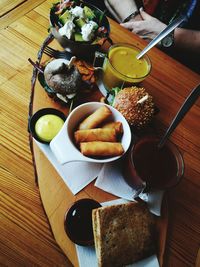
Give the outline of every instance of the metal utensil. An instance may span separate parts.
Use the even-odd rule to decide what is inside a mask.
[[[180,122],[184,117],[189,110],[198,98],[200,95],[200,84],[198,84],[191,92],[184,102],[171,123],[164,135],[161,139],[159,143],[158,144],[158,148],[160,148],[164,145],[166,140],[168,139],[172,132],[173,132]]]
[[[141,51],[136,57],[138,59],[139,59],[145,54],[153,47],[169,34],[177,27],[183,22],[187,20],[187,16],[185,15],[181,15],[171,23],[160,33]]]
[[[49,47],[51,46],[46,46],[44,49],[44,53],[51,57],[57,58],[61,58],[71,60],[69,59],[73,56],[72,55],[70,52],[63,50],[65,51],[54,50],[56,49]]]
[[[200,84],[198,84],[191,92],[184,102],[183,104],[177,113],[175,117],[164,135],[158,144],[158,148],[162,148],[166,141],[169,137],[170,135],[178,125],[183,118],[195,102],[198,98],[200,95]],[[142,183],[139,187],[135,189],[135,194],[134,192],[133,199],[134,199],[138,198],[141,193],[145,190],[146,192],[146,187],[149,185],[145,183]]]

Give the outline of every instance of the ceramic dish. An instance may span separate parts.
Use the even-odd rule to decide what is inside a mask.
[[[71,241],[79,245],[88,246],[88,245],[92,245],[94,244],[94,240],[92,224],[92,210],[101,207],[101,204],[96,201],[92,199],[85,199],[87,198],[76,201],[73,205],[72,203],[72,205],[66,213],[65,215],[64,224],[65,230],[67,234]]]
[[[130,128],[126,120],[121,113],[111,106],[107,105],[103,103],[95,102],[91,102],[80,105],[71,112],[61,130],[55,138],[51,141],[50,146],[51,149],[54,154],[59,162],[59,163],[63,164],[68,162],[77,161],[82,161],[100,163],[112,162],[118,159],[124,155],[128,149],[130,145],[131,141],[131,133]],[[120,141],[124,150],[123,154],[119,156],[100,158],[95,158],[84,156],[79,150],[76,146],[74,142],[74,133],[78,125],[82,120],[102,106],[106,106],[110,109],[112,113],[112,117],[113,121],[121,121],[123,128],[123,133],[122,137]]]
[[[30,134],[38,141],[42,143],[47,143],[47,144],[51,141],[47,141],[41,140],[41,139],[36,132],[36,128],[35,127],[37,122],[42,116],[47,115],[55,115],[63,120],[63,123],[66,119],[66,116],[60,111],[56,109],[52,108],[43,108],[45,109],[41,109],[34,113],[32,117],[30,118],[28,126]]]

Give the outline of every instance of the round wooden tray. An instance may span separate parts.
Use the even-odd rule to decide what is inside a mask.
[[[35,169],[36,181],[38,184],[42,202],[48,218],[55,238],[58,244],[74,266],[79,266],[75,246],[69,239],[66,234],[64,228],[64,217],[65,213],[74,201],[83,198],[92,198],[100,202],[103,202],[116,199],[116,197],[95,187],[93,182],[91,183],[75,196],[71,192],[46,157],[38,147],[34,141],[30,136],[30,145],[32,152]],[[32,92],[30,102],[29,117],[41,108],[50,107],[57,108],[67,115],[68,111],[68,107],[56,102],[49,97],[38,81],[37,76],[37,70],[34,68],[32,80]],[[157,255],[161,266],[163,265],[168,219],[168,211],[166,197],[165,195],[162,205],[162,216],[157,218],[157,234],[158,238],[157,247]],[[53,39],[51,34],[45,41],[38,53],[38,62],[42,62],[48,59],[48,58],[43,52],[44,47],[51,42],[51,46],[59,49],[58,44]],[[98,101],[102,96],[97,87],[90,91],[92,92],[82,101]]]

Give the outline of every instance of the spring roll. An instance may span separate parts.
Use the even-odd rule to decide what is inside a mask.
[[[86,142],[80,143],[80,149],[82,154],[86,156],[90,156],[94,157],[98,156],[99,157],[114,156],[118,156],[124,153],[124,150],[121,143],[115,142],[107,142],[95,141],[93,142]]]
[[[121,122],[119,121],[115,121],[117,122],[109,122],[103,125],[102,128],[106,128],[104,129],[108,128],[111,129],[109,128],[115,129],[115,130],[117,134],[117,135],[121,136],[123,133],[123,126]]]
[[[112,115],[112,114],[111,110],[107,107],[106,106],[102,106],[93,113],[90,115],[85,119],[81,122],[78,129],[81,130],[96,128],[105,120]]]
[[[75,140],[77,144],[81,142],[102,141],[109,142],[117,142],[116,133],[115,129],[107,128],[103,129],[101,128],[97,128],[95,129],[79,130],[75,132],[74,137],[75,135]]]

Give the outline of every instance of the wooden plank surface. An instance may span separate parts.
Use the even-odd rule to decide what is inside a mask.
[[[16,16],[14,20],[9,17],[1,18],[0,43],[0,118],[1,122],[0,133],[0,211],[0,266],[72,266],[57,244],[52,234],[51,229],[41,202],[39,190],[35,183],[35,178],[28,138],[27,125],[30,91],[30,82],[32,74],[32,68],[27,60],[30,56],[34,61],[42,41],[46,37],[48,25],[48,12],[51,5],[50,0],[43,3],[32,10],[28,9]],[[200,214],[199,210],[200,202],[199,196],[200,190],[200,164],[199,123],[200,105],[199,100],[173,135],[172,139],[180,148],[183,153],[186,164],[184,179],[177,187],[170,191],[169,198],[170,217],[165,258],[165,266],[190,267],[194,266],[199,248],[200,232],[199,224],[200,220]],[[155,100],[161,111],[156,119],[159,123],[162,132],[171,120],[190,90],[200,81],[200,76],[172,60],[162,54],[162,61],[160,60],[161,52],[155,48],[149,55],[153,58],[153,70],[151,75],[144,84],[155,96]],[[127,31],[126,36],[128,42],[133,42]],[[116,38],[120,39],[120,31],[116,31]],[[46,96],[46,105],[51,104]],[[134,42],[139,45],[139,40]],[[146,43],[142,41],[141,46]]]
[[[45,1],[46,0],[13,0],[15,1],[8,0],[10,1],[5,0],[1,0],[0,3],[0,30],[7,27],[7,26],[29,12],[30,11]]]
[[[24,0],[14,0],[16,1],[10,0],[1,0],[0,7],[0,17],[1,17],[17,7],[18,6],[24,2]]]
[[[38,17],[38,22],[32,23],[27,27],[28,16],[21,20],[15,20],[14,25],[10,24],[7,28],[0,31],[0,116],[1,123],[0,130],[0,233],[0,266],[68,266],[72,266],[55,241],[44,210],[42,204],[38,188],[35,182],[35,176],[32,161],[32,157],[29,146],[29,136],[27,130],[27,123],[29,106],[32,69],[27,59],[30,57],[35,61],[37,52],[41,44],[40,42],[47,35],[48,17],[44,17],[35,11],[32,11],[26,15],[35,14],[35,22]],[[43,37],[40,32],[41,20],[43,24]],[[31,35],[28,34],[30,30],[34,35],[34,41]]]
[[[154,97],[156,103],[161,110],[156,119],[155,123],[157,130],[162,132],[170,122],[172,118],[189,92],[188,88],[192,88],[199,80],[199,76],[191,72],[177,62],[155,49],[155,50],[151,52],[151,58],[154,66],[156,65],[148,79],[143,82],[143,86],[148,89]],[[43,165],[48,164],[48,161],[44,163],[41,153],[35,145],[34,150],[36,158],[37,168],[39,175],[39,186],[43,203],[50,221],[50,223],[57,241],[73,263],[75,266],[77,263],[74,256],[74,248],[69,246],[65,234],[63,227],[63,220],[59,221],[59,217],[63,218],[65,212],[70,205],[71,197],[62,200],[62,196],[68,196],[69,192],[64,187],[60,186],[60,182],[59,177],[55,177],[55,172],[53,175],[54,179],[46,178],[50,165],[47,167]],[[199,132],[198,128],[195,126],[195,122],[198,118],[199,104],[198,100],[195,109],[193,108],[194,113],[191,115],[192,121],[188,120],[182,129],[177,129],[175,134],[173,134],[172,139],[177,145],[178,143],[186,159],[186,155],[192,153],[188,149],[188,142],[197,140]],[[116,42],[126,40],[126,42],[133,43],[140,47],[144,47],[144,42],[137,38],[132,36],[128,31],[125,31],[115,23],[112,22],[111,35],[113,41]],[[80,194],[86,193],[87,196],[99,197],[99,201],[103,197],[96,190],[94,195],[92,192],[92,185]],[[188,123],[194,125],[195,129],[197,128],[197,132],[194,134],[187,130]],[[199,145],[192,151],[193,159],[198,159]],[[47,185],[54,190],[50,192],[54,198],[49,197],[46,192],[46,187]],[[184,258],[179,257],[176,261],[177,266],[182,266]],[[37,89],[35,99],[42,99],[38,96],[41,92],[37,82],[36,87]],[[38,101],[35,101],[33,107],[35,111],[43,106],[38,106]],[[178,205],[175,212],[180,212],[182,219],[183,213],[189,211],[183,210],[180,211]],[[57,194],[59,191],[59,196],[56,203],[52,202]],[[160,68],[160,61],[165,63],[165,67]],[[193,164],[192,168],[198,168],[196,169],[199,173],[199,168]],[[176,75],[182,76],[183,83]],[[186,72],[191,78],[188,82],[188,77],[186,77]],[[174,218],[170,216],[170,225]],[[179,221],[175,216],[175,225]],[[188,259],[187,264],[193,264]],[[166,263],[168,259],[168,255],[166,253]],[[186,169],[192,164],[191,161]],[[191,175],[193,183],[194,177]],[[176,195],[175,194],[174,198],[177,201]],[[172,228],[168,228],[170,233]],[[50,104],[54,106],[55,102]],[[79,194],[76,198],[80,198]],[[164,77],[163,80],[159,77]],[[185,82],[186,86],[183,85]]]
[[[51,164],[46,158],[35,143],[33,141],[33,151],[38,178],[38,181],[41,197],[45,210],[50,222],[53,233],[57,242],[74,266],[78,266],[77,256],[75,246],[69,239],[66,234],[64,228],[64,217],[66,212],[72,204],[77,200],[86,197],[92,198],[100,202],[104,202],[117,198],[95,187],[93,182],[90,184],[75,196],[71,192],[66,186],[59,175],[56,172]],[[163,266],[163,260],[165,247],[168,218],[168,210],[166,206],[167,202],[164,202],[162,217],[157,219],[157,231],[158,241],[156,245],[160,266]],[[37,80],[34,89],[34,94],[32,106],[32,114],[43,107],[52,107],[61,110],[66,114],[68,113],[68,109],[48,98],[45,92]],[[99,91],[93,89],[88,100],[95,100],[99,101],[100,97],[102,96]],[[55,48],[59,47],[54,39],[51,45]],[[46,57],[42,60],[46,61]]]

